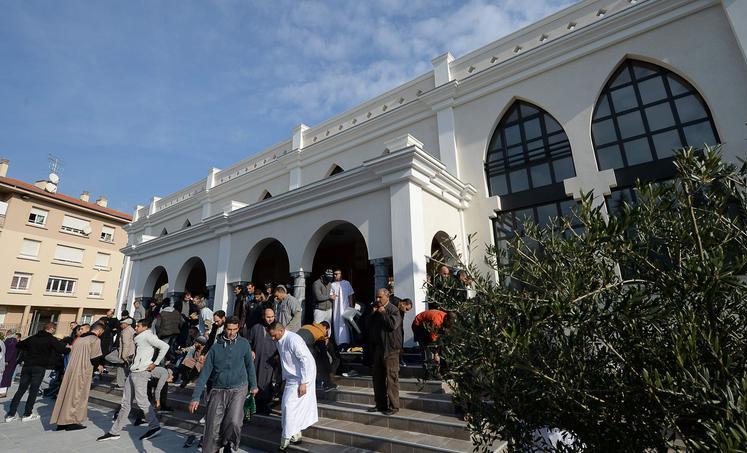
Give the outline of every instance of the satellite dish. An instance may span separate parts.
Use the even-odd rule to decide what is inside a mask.
[[[85,235],[89,235],[92,231],[90,226],[86,226],[83,228],[83,232]]]
[[[48,182],[45,187],[45,190],[50,193],[56,193],[57,189],[57,185],[53,183],[49,182]]]
[[[59,176],[55,173],[50,173],[48,177],[50,182],[54,184],[57,184],[59,181]]]

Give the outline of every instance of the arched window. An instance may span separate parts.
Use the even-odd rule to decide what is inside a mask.
[[[486,172],[491,196],[512,194],[554,184],[576,175],[571,153],[570,143],[566,134],[558,122],[548,113],[536,106],[523,101],[516,101],[509,109],[501,120],[490,141],[486,162]]]
[[[487,155],[486,172],[491,196],[501,195],[501,209],[493,219],[494,233],[497,245],[517,235],[523,235],[525,221],[529,219],[543,226],[558,216],[568,216],[576,203],[567,195],[563,186],[563,180],[576,176],[569,139],[561,126],[551,115],[540,108],[524,101],[516,101],[508,110],[500,122],[491,139]]]
[[[654,64],[633,60],[626,60],[615,72],[601,94],[594,111],[592,125],[592,137],[599,170],[625,168],[672,157],[672,150],[688,146],[702,147],[705,143],[711,145],[718,143],[718,136],[709,110],[703,99],[693,86],[672,72]]]

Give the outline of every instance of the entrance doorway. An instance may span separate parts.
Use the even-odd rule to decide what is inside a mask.
[[[374,270],[369,261],[367,248],[364,237],[356,227],[349,223],[341,223],[328,232],[319,243],[313,261],[311,281],[315,280],[328,268],[332,269],[341,268],[344,279],[350,282],[355,292],[355,299],[360,302],[371,303],[374,299]]]
[[[29,331],[26,333],[30,336],[36,334],[39,330],[43,328],[45,324],[50,322],[57,323],[60,315],[60,311],[54,311],[42,309],[37,309],[33,311],[32,320]]]
[[[291,294],[293,293],[293,283],[290,274],[289,262],[287,253],[283,245],[278,240],[271,240],[261,251],[252,270],[251,280],[255,287],[263,289],[265,284],[271,284],[275,286],[282,284],[286,286]]]

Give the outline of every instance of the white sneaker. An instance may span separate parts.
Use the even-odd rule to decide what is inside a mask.
[[[202,417],[199,422],[199,423],[204,425],[206,421],[206,417]]]
[[[5,423],[9,423],[14,421],[18,419],[18,416],[16,415],[12,415],[14,416],[6,416],[5,419]]]
[[[34,421],[40,419],[40,416],[36,414],[30,414],[32,415],[22,417],[21,421],[24,422]]]

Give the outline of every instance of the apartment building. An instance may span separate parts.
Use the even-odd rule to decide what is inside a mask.
[[[47,179],[32,184],[7,177],[9,161],[0,159],[0,311],[0,330],[14,329],[25,336],[35,333],[44,323],[50,321],[58,323],[57,336],[68,334],[70,321],[91,322],[115,306],[124,255],[118,250],[127,244],[127,234],[121,227],[132,219],[129,215],[107,208],[107,200],[104,196],[92,203],[87,192],[76,198],[57,193],[58,176],[53,173]]]

